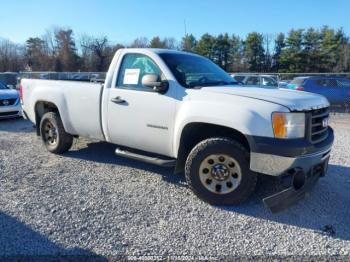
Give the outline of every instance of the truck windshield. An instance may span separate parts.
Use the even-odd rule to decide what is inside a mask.
[[[186,88],[192,88],[208,86],[238,85],[238,82],[234,79],[218,66],[212,62],[208,59],[199,56],[187,54],[167,53],[158,54],[164,61],[171,71],[176,79],[180,84]]]

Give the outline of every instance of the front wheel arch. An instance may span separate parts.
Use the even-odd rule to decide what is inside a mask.
[[[235,129],[228,127],[219,125],[204,123],[189,123],[182,129],[181,136],[177,154],[177,161],[175,169],[175,173],[179,173],[184,171],[186,161],[188,156],[191,151],[197,144],[206,139],[219,136],[231,139],[239,143],[249,152],[251,151],[250,143],[245,135],[239,131]]]

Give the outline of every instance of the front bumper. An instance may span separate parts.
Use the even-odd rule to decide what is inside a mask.
[[[4,119],[18,117],[22,116],[22,110],[20,102],[15,105],[9,106],[0,106],[0,119]]]
[[[275,176],[279,176],[291,169],[296,168],[301,168],[306,172],[313,166],[320,163],[330,155],[331,150],[334,140],[334,135],[333,131],[330,127],[328,138],[318,145],[313,145],[304,140],[286,141],[277,141],[272,138],[263,138],[263,143],[261,138],[257,139],[253,142],[250,143],[252,151],[250,157],[250,169],[255,172]]]
[[[332,146],[334,141],[334,135],[333,130],[329,127],[328,138],[316,145],[310,143],[305,140],[285,141],[274,141],[273,139],[259,138],[255,139],[254,141],[250,140],[251,150],[252,148],[250,163],[251,170],[256,172],[274,176],[279,176],[283,182],[287,182],[286,189],[263,200],[265,205],[270,208],[273,213],[278,212],[292,205],[301,199],[305,197],[306,193],[311,189],[318,179],[326,174]]]

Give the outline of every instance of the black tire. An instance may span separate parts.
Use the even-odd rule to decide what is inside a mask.
[[[67,133],[65,130],[60,117],[58,113],[53,112],[49,112],[44,114],[41,120],[40,125],[40,132],[42,140],[47,150],[52,153],[57,154],[62,154],[68,151],[71,147],[73,143],[73,136]],[[54,135],[57,139],[49,139],[47,129],[48,126],[53,127],[49,129],[54,130]]]
[[[219,138],[212,138],[202,141],[192,149],[187,159],[185,169],[185,175],[189,186],[192,190],[200,199],[213,205],[237,205],[247,200],[254,190],[257,182],[257,174],[250,170],[249,161],[249,152],[239,143],[231,139],[218,137]],[[230,157],[235,160],[239,164],[241,173],[240,176],[240,182],[234,190],[225,194],[217,194],[212,192],[206,188],[200,178],[200,167],[204,160],[214,154],[218,155],[222,154]]]

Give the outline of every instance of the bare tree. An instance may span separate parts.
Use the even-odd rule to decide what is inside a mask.
[[[10,71],[18,71],[24,69],[25,52],[25,48],[21,45],[15,44],[10,41],[6,39],[0,39],[0,70],[1,72]]]
[[[83,53],[83,61],[85,57],[89,58],[91,64],[91,62],[95,65],[93,66],[90,64],[89,68],[90,66],[91,70],[94,66],[94,71],[98,71],[100,72],[106,69],[106,60],[110,54],[109,55],[107,47],[109,46],[109,42],[107,37],[106,36],[99,38],[97,38],[86,36],[81,39],[81,45]]]
[[[165,45],[165,48],[170,49],[179,49],[179,46],[175,38],[171,37],[167,37],[166,39],[165,37],[163,41]]]
[[[131,43],[130,47],[133,48],[144,48],[148,47],[149,43],[149,40],[145,37],[139,37],[141,38],[137,38]]]

